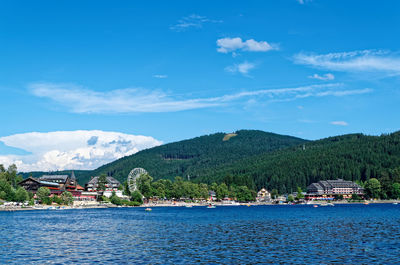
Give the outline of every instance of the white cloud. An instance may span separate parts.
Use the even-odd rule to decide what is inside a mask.
[[[252,97],[256,98],[265,97],[270,101],[279,102],[311,97],[337,96],[336,97],[370,93],[374,90],[368,88],[364,89],[346,89],[343,84],[327,84],[304,86],[291,88],[265,89],[241,92],[214,97],[205,98],[183,99],[176,99],[159,91],[151,91],[140,89],[121,89],[102,92],[86,89],[74,85],[41,83],[30,85],[33,94],[40,97],[49,99],[57,104],[57,107],[62,107],[70,112],[79,113],[123,113],[158,112],[170,112],[211,107],[218,107],[225,106],[229,104],[240,104]],[[243,67],[237,70],[243,72],[249,71],[249,67]]]
[[[177,24],[174,25],[170,27],[171,30],[181,32],[179,31],[184,31],[190,28],[202,28],[204,23],[222,23],[222,21],[220,20],[216,20],[210,19],[204,16],[201,16],[196,14],[192,14],[192,15],[187,16],[180,19]]]
[[[141,89],[128,88],[126,89],[118,89],[104,92],[91,90],[69,84],[37,83],[30,85],[31,92],[36,96],[50,99],[58,104],[70,107],[72,112],[79,113],[129,113],[152,112],[170,112],[208,107],[217,106],[217,102],[212,102],[208,100],[198,99],[185,99],[179,100],[171,98],[161,91],[152,91]]]
[[[308,76],[308,78],[321,80],[325,81],[330,80],[334,80],[334,78],[335,78],[333,74],[329,73],[322,75],[315,74],[311,76]]]
[[[242,41],[242,39],[238,37],[234,38],[222,38],[217,40],[216,42],[218,47],[217,50],[218,52],[223,53],[235,52],[237,50],[247,51],[258,52],[264,52],[272,50],[277,50],[279,47],[275,44],[269,44],[268,42],[264,41],[255,41],[254,39],[250,39],[245,41]]]
[[[242,62],[244,63],[236,64],[232,65],[225,68],[225,71],[233,73],[239,72],[240,73],[246,75],[250,72],[249,71],[255,68],[255,64],[247,62]]]
[[[382,72],[391,75],[400,75],[400,57],[389,52],[380,50],[362,50],[364,51],[359,51],[336,53],[320,54],[322,55],[301,53],[294,56],[295,63],[307,65],[328,70],[350,72]]]
[[[116,132],[108,132],[97,130],[88,131],[84,130],[77,131],[60,131],[43,133],[33,132],[0,137],[0,141],[9,146],[26,150],[32,154],[25,155],[0,155],[0,164],[9,165],[13,163],[17,165],[19,171],[51,171],[69,169],[94,169],[106,163],[111,162],[124,156],[130,155],[144,149],[154,147],[163,143],[149,136],[132,135]]]
[[[338,126],[348,126],[348,123],[344,121],[332,121],[330,124]]]
[[[155,78],[164,79],[168,77],[167,75],[166,75],[157,74],[152,76]]]

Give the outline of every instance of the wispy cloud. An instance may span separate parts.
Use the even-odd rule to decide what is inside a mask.
[[[296,0],[298,3],[302,5],[306,3],[306,2],[310,2],[313,0]]]
[[[182,18],[174,25],[169,28],[174,31],[178,31],[178,32],[187,30],[191,28],[202,28],[205,23],[220,23],[224,22],[222,20],[218,20],[210,19],[204,16],[202,16],[195,14],[193,14]]]
[[[382,50],[365,50],[361,51],[345,52],[340,53],[316,54],[310,54],[300,53],[294,56],[294,63],[308,65],[314,67],[335,71],[354,72],[382,72],[391,75],[400,75],[400,58],[398,55]]]
[[[348,123],[344,121],[332,121],[330,124],[338,126],[348,126]]]
[[[73,169],[93,169],[122,157],[133,154],[141,150],[163,144],[152,137],[146,136],[126,134],[117,132],[108,132],[97,130],[90,131],[82,130],[78,131],[61,131],[40,133],[38,132],[32,132],[0,137],[0,142],[2,142],[7,146],[24,149],[30,153],[23,155],[0,155],[0,163],[5,165],[16,164],[20,171],[41,171]]]
[[[216,43],[218,47],[217,50],[218,52],[223,53],[235,52],[237,50],[256,52],[264,52],[272,50],[279,50],[278,45],[274,44],[269,44],[268,42],[264,41],[255,41],[254,39],[250,39],[245,41],[238,37],[234,38],[222,38],[217,40]]]
[[[168,75],[158,74],[157,74],[152,76],[155,78],[162,79],[164,79],[168,77]]]
[[[226,66],[225,71],[233,73],[237,73],[238,72],[244,75],[246,75],[250,72],[249,71],[255,68],[255,64],[245,61],[245,62],[239,64],[235,64],[227,67]]]
[[[350,90],[345,88],[343,84],[329,84],[305,86],[290,88],[266,89],[251,91],[246,91],[214,97],[205,98],[179,99],[172,95],[168,95],[160,91],[152,91],[141,89],[134,89],[130,88],[107,91],[97,91],[91,90],[74,85],[67,84],[37,83],[30,85],[31,92],[36,96],[49,99],[54,102],[59,106],[65,107],[68,111],[76,113],[133,113],[156,112],[171,112],[211,107],[220,107],[229,104],[240,104],[252,97],[258,99],[265,96],[268,101],[274,102],[294,100],[303,98],[333,96],[337,97],[363,94],[372,92],[372,89],[368,89]]]
[[[322,81],[334,80],[334,78],[335,78],[333,74],[329,73],[322,75],[314,74],[310,76],[307,77],[311,79],[324,80]]]

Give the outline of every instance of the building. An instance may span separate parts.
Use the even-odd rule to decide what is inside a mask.
[[[257,194],[256,201],[261,202],[266,202],[271,200],[271,194],[264,188],[262,188]]]
[[[81,193],[84,189],[77,183],[76,178],[73,171],[71,176],[67,175],[44,175],[38,178],[30,177],[18,183],[18,185],[22,186],[26,190],[35,194],[40,187],[45,187],[50,190],[51,194],[58,195],[65,191],[71,192],[74,197],[80,197]]]
[[[344,198],[350,198],[354,194],[361,196],[363,196],[364,192],[363,188],[359,185],[351,181],[346,181],[342,179],[335,180],[323,180],[316,183],[313,183],[307,187],[307,192],[306,199],[327,199],[325,200],[333,199],[340,195]]]
[[[104,191],[118,191],[119,186],[121,185],[119,181],[113,178],[113,177],[108,176],[106,177],[107,183],[105,184],[106,190]],[[97,177],[92,177],[92,178],[85,186],[85,190],[88,191],[98,191],[99,181],[99,176],[95,176]]]
[[[40,187],[44,187],[48,188],[51,192],[52,194],[56,194],[61,193],[60,185],[58,183],[43,181],[36,179],[32,177],[27,177],[29,178],[25,179],[18,183],[19,186],[23,187],[26,191],[31,192],[35,194]]]

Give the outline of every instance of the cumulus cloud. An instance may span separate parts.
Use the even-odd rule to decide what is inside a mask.
[[[68,111],[76,113],[127,113],[150,112],[167,112],[178,111],[211,107],[221,107],[231,104],[242,104],[252,98],[266,97],[269,101],[284,101],[310,97],[337,96],[335,97],[364,94],[374,91],[368,88],[362,89],[348,89],[342,84],[327,84],[303,86],[290,88],[269,89],[265,89],[250,91],[246,91],[214,97],[205,98],[183,99],[176,99],[161,92],[132,89],[122,89],[103,92],[95,91],[72,85],[60,84],[39,83],[31,85],[32,93],[36,96],[49,99],[61,106]],[[247,66],[236,70],[244,73],[252,68]]]
[[[193,14],[182,18],[174,25],[170,27],[171,30],[176,31],[178,32],[187,30],[191,28],[202,28],[205,23],[220,23],[223,21],[219,20],[209,19],[209,18],[195,14]]]
[[[236,64],[232,65],[225,68],[225,71],[233,73],[237,73],[238,72],[242,74],[246,75],[250,72],[249,71],[255,68],[255,64],[247,62],[242,62],[244,63]]]
[[[334,78],[335,78],[333,74],[329,73],[322,75],[315,74],[311,76],[308,76],[308,78],[313,79],[324,80],[322,81],[334,80]]]
[[[89,131],[85,130],[77,131],[60,131],[43,133],[33,132],[0,137],[0,141],[9,146],[26,150],[31,153],[26,155],[0,155],[0,164],[9,165],[13,163],[17,165],[19,171],[50,171],[72,169],[94,169],[104,164],[111,162],[124,156],[130,155],[144,149],[154,147],[163,143],[151,137],[146,136],[126,134],[117,132],[108,132],[97,130]]]
[[[362,51],[344,52],[340,53],[316,54],[310,54],[300,53],[294,56],[295,63],[307,65],[314,67],[336,71],[351,72],[376,72],[385,73],[391,75],[400,75],[400,57],[387,51],[379,50],[364,50]]]
[[[331,123],[332,125],[341,126],[346,126],[349,124],[347,122],[343,121],[332,121]]]
[[[275,44],[269,44],[268,42],[264,41],[255,41],[254,39],[250,39],[245,41],[238,37],[234,38],[222,38],[217,40],[216,42],[218,47],[217,50],[218,52],[223,53],[235,52],[237,50],[256,52],[264,52],[272,50],[277,50],[278,46]]]

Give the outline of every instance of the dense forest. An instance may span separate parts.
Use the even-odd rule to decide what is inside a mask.
[[[254,190],[264,187],[269,190],[278,189],[279,193],[286,193],[297,190],[298,186],[304,190],[310,183],[326,179],[335,179],[339,178],[356,181],[361,184],[372,178],[378,179],[382,186],[382,197],[385,197],[385,193],[394,182],[400,183],[400,132],[378,136],[368,136],[361,134],[353,134],[331,137],[315,141],[308,141],[293,137],[258,131],[242,130],[232,134],[219,133],[164,145],[141,151],[136,154],[125,157],[92,171],[74,171],[80,183],[84,184],[91,176],[105,174],[113,176],[124,183],[130,170],[136,167],[144,167],[155,180],[162,179],[174,179],[177,175],[186,180],[190,178],[191,182],[211,184],[214,182],[232,185],[246,186]]]
[[[356,181],[362,183],[372,178],[378,179],[382,185],[383,189],[395,182],[400,183],[400,131],[392,134],[377,136],[367,136],[360,134],[354,134],[332,137],[281,150],[268,154],[264,154],[240,161],[228,168],[221,168],[215,172],[214,177],[222,181],[227,176],[247,176],[253,180],[257,188],[264,187],[268,189],[277,188],[280,193],[295,191],[298,186],[304,188],[311,183],[321,180],[343,178],[341,179]]]
[[[111,163],[105,165],[91,172],[80,174],[75,173],[81,183],[85,183],[90,177],[90,175],[99,175],[103,173],[110,175],[122,182],[126,179],[129,173],[133,168],[140,167],[145,168],[148,172],[155,180],[162,179],[168,179],[172,180],[177,176],[192,180],[204,178],[212,177],[217,169],[225,168],[243,159],[292,146],[296,146],[307,141],[294,137],[281,135],[253,130],[241,130],[231,134],[219,133],[198,137],[188,140],[167,144],[142,151],[130,156],[125,157]]]

